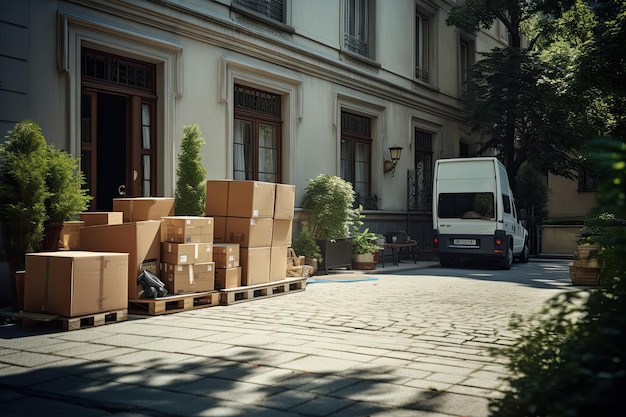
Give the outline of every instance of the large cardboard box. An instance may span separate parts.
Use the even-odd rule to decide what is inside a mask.
[[[295,185],[285,184],[276,184],[274,216],[275,219],[294,219],[295,199]]]
[[[214,243],[213,248],[213,259],[216,265],[216,268],[220,268],[224,269],[229,268],[234,268],[240,266],[240,251],[239,244],[235,243]]]
[[[101,252],[72,251],[30,253],[26,255],[24,293],[24,311],[58,315],[68,317],[73,317],[123,309],[127,309],[128,254]]]
[[[242,271],[241,282],[243,286],[250,285],[269,283],[270,271],[270,265],[271,247],[255,247],[253,248],[240,248],[240,260]]]
[[[214,226],[212,217],[188,216],[167,216],[162,218],[161,237],[161,242],[188,243],[209,243],[213,242]]]
[[[273,219],[269,218],[252,218],[226,217],[226,243],[239,243],[241,248],[248,247],[267,247],[271,246],[272,239]]]
[[[288,262],[287,258],[288,246],[271,246],[270,263],[270,274],[269,281],[275,281],[284,280],[287,276],[287,268]]]
[[[233,181],[229,184],[228,201],[228,217],[259,218],[272,218],[274,213],[276,185],[275,183],[256,181]]]
[[[81,250],[128,253],[128,299],[137,299],[141,289],[137,284],[137,279],[145,268],[159,277],[160,253],[160,233],[161,221],[143,221],[111,225],[103,225],[81,228]]]
[[[186,265],[199,263],[212,262],[213,260],[213,250],[212,252],[213,243],[178,243],[162,242],[161,255],[163,262],[176,265]]]
[[[292,219],[274,219],[273,223],[272,236],[271,246],[291,246],[292,242]]]
[[[229,184],[233,181],[225,179],[223,180],[207,180],[206,185],[205,215],[213,217],[219,216],[226,217],[228,212],[228,206]]]
[[[174,215],[174,198],[164,197],[137,197],[133,198],[113,198],[113,211],[119,211],[123,212],[123,222],[133,222],[151,220],[161,220],[162,217]]]
[[[241,287],[241,267],[236,267],[234,268],[216,268],[215,284],[215,288],[218,290]]]
[[[123,223],[123,212],[119,211],[115,212],[83,212],[79,213],[79,220],[84,222],[83,227],[86,227],[98,225],[115,224],[119,224]]]
[[[214,230],[213,243],[222,243],[226,242],[226,223],[227,217],[223,216],[216,216],[218,217],[213,217],[214,221]]]
[[[175,265],[164,263],[161,273],[161,279],[165,285],[168,293],[173,294],[193,293],[211,291],[215,290],[215,266],[213,262],[206,262],[197,264],[183,265]]]

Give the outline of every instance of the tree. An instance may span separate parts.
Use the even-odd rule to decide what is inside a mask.
[[[200,154],[200,150],[206,142],[201,136],[200,128],[197,124],[184,126],[183,131],[184,135],[181,145],[181,150],[179,154],[177,173],[177,179],[175,197],[175,213],[178,215],[204,216],[206,193],[206,179],[207,171],[202,164]]]

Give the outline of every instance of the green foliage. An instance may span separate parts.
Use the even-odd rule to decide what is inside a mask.
[[[13,272],[24,268],[25,253],[39,249],[43,239],[44,223],[46,216],[45,202],[49,195],[46,189],[47,159],[47,147],[45,139],[38,124],[28,120],[16,124],[13,130],[9,131],[4,143],[0,145],[0,218],[2,226],[3,235],[7,241],[10,266]]]
[[[352,246],[352,255],[361,254],[375,254],[380,249],[376,242],[378,238],[377,234],[373,232],[370,232],[369,228],[361,229],[364,224],[362,220],[365,216],[361,212],[363,206],[360,206],[356,211],[358,217],[353,222],[353,227],[350,235]]]
[[[303,228],[301,232],[293,239],[292,246],[293,249],[298,256],[305,256],[306,258],[310,258],[317,259],[318,263],[321,264],[323,260],[321,252],[321,248],[316,243],[315,239],[307,228]]]
[[[53,223],[61,223],[71,220],[79,213],[87,210],[92,197],[88,194],[88,190],[81,187],[85,184],[83,172],[79,168],[79,158],[75,158],[65,151],[57,149],[52,145],[48,145],[48,166],[46,178],[46,185],[49,195],[45,202],[46,210],[46,222]]]
[[[516,185],[514,190],[518,207],[526,209],[527,213],[533,213],[533,218],[528,218],[529,222],[528,227],[543,224],[548,214],[547,206],[548,202],[548,191],[545,178],[535,167],[530,164],[524,164],[520,169],[515,183]]]
[[[175,198],[175,213],[178,215],[204,216],[206,195],[206,179],[207,171],[202,164],[200,154],[200,150],[206,142],[201,136],[200,128],[197,124],[184,126],[183,131],[184,135],[181,145],[181,150],[179,154]]]
[[[626,228],[611,215],[602,214],[587,222],[595,226],[603,224],[600,242],[603,247],[600,278],[603,288],[589,291],[572,291],[557,296],[548,302],[540,313],[530,318],[515,317],[510,328],[520,334],[519,343],[494,353],[506,357],[512,376],[507,379],[512,389],[503,398],[492,401],[490,408],[492,417],[560,416],[617,416],[623,414],[621,410],[622,395],[626,385]],[[601,185],[596,212],[615,213],[615,218],[626,218],[626,145],[622,139],[603,139],[592,142],[593,154],[598,164],[611,168],[609,179]]]
[[[302,207],[307,210],[307,227],[316,240],[331,240],[349,236],[349,228],[358,213],[353,208],[355,195],[352,184],[335,175],[321,174],[314,178],[310,179],[306,189]]]

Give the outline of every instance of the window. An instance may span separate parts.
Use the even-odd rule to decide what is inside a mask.
[[[370,25],[372,22],[370,15],[370,0],[345,0],[344,29],[344,47],[346,50],[365,57],[372,58],[370,39]]]
[[[286,23],[286,13],[285,0],[234,0],[235,4],[267,18],[282,23]]]
[[[600,181],[600,177],[587,168],[580,168],[578,174],[578,192],[592,192],[597,190],[598,185]]]
[[[489,192],[480,192],[476,193],[441,193],[438,197],[438,216],[442,218],[481,219],[491,219],[494,215],[494,194]]]
[[[510,214],[511,212],[511,203],[510,198],[508,195],[502,194],[504,212]]]
[[[415,152],[415,196],[417,209],[422,210],[432,210],[432,187],[433,179],[432,160],[433,156],[432,147],[432,134],[415,128],[414,134]]]
[[[234,131],[233,168],[233,178],[237,180],[254,180],[279,183],[281,179],[280,167],[281,133],[281,96],[271,93],[240,85],[235,85],[234,94],[235,112]]]
[[[417,10],[415,20],[415,78],[427,83],[429,82],[429,57],[430,49],[429,22],[431,18]]]
[[[370,195],[371,183],[371,149],[372,145],[371,132],[371,119],[367,117],[342,111],[341,116],[341,178],[353,184],[355,192],[359,198],[364,199]]]

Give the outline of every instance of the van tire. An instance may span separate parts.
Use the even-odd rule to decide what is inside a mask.
[[[500,262],[500,268],[504,270],[508,270],[511,268],[513,261],[513,251],[511,246],[510,244],[507,248],[505,256]]]
[[[529,249],[528,242],[525,242],[523,249],[519,256],[519,262],[522,263],[528,263],[529,261]]]
[[[444,267],[448,267],[453,265],[453,261],[452,261],[451,257],[444,255],[439,255],[439,261],[441,266]]]

